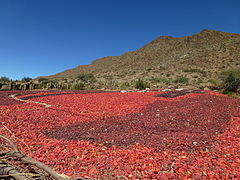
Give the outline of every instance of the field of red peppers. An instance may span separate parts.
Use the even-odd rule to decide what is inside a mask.
[[[0,92],[0,133],[16,138],[15,139],[25,153],[50,166],[60,173],[73,177],[85,177],[105,179],[212,179],[240,179],[240,99],[229,97],[210,91],[180,92],[134,92],[130,93],[110,92],[86,91],[28,91],[24,92],[16,91]],[[47,108],[39,103],[17,101],[8,96],[15,93],[19,99],[46,103],[53,106]]]

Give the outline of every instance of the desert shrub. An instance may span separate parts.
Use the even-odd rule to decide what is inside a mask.
[[[142,90],[150,87],[148,83],[146,81],[139,79],[135,82],[135,86],[133,86],[137,89],[138,89]]]
[[[213,79],[209,79],[208,82],[211,83],[211,84],[216,86],[219,85],[220,82],[217,80]]]
[[[229,96],[233,96],[234,94],[234,92],[230,91],[223,91],[223,94],[225,94]]]
[[[159,82],[164,83],[168,83],[169,81],[169,79],[162,77],[164,78],[152,77],[149,79],[151,83],[161,83]]]
[[[27,77],[23,77],[21,81],[26,82],[30,82],[32,79],[33,78]]]
[[[229,70],[227,71],[226,71],[221,74],[221,78],[223,81],[222,87],[225,92],[237,92],[237,91],[240,86],[240,70]]]
[[[146,70],[149,72],[153,70],[152,68],[147,68]]]
[[[41,83],[44,81],[48,81],[50,79],[44,78],[40,78],[39,77],[38,82]]]
[[[82,73],[83,74],[79,74],[77,77],[77,79],[78,79],[84,82],[92,82],[90,83],[96,82],[96,79],[93,74],[89,73],[90,74],[86,74]]]
[[[85,84],[81,82],[79,82],[77,83],[72,85],[72,89],[75,90],[84,90],[85,88]]]
[[[49,83],[55,84],[58,82],[55,80],[44,78],[39,78],[38,81],[40,83],[45,84],[45,85]]]
[[[107,80],[113,80],[115,78],[111,75],[103,75],[102,77],[106,79]]]
[[[189,68],[191,69],[185,69],[184,72],[189,72],[194,73],[194,72],[203,74],[204,75],[208,74],[207,73],[205,70],[199,69],[195,69]]]
[[[204,82],[202,79],[198,79],[197,82],[197,84],[200,84]]]
[[[11,80],[11,79],[5,76],[1,76],[3,77],[0,77],[0,82],[10,82]]]
[[[130,83],[128,82],[123,82],[120,86],[121,89],[126,89],[130,87]]]
[[[189,80],[188,78],[184,77],[179,77],[173,81],[174,83],[187,84]]]

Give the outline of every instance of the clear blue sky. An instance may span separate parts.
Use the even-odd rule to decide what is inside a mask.
[[[167,35],[175,37],[185,36],[195,34],[199,32],[203,29],[210,29],[236,33],[240,33],[240,0],[0,0],[0,76],[7,76],[13,79],[20,79],[25,76],[34,78],[38,76],[50,75],[84,64],[88,64],[98,58],[109,56],[120,55],[129,50],[135,50],[162,35]]]

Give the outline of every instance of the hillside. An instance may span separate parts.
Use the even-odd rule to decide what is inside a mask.
[[[191,36],[175,38],[168,36],[161,36],[155,40],[135,51],[128,52],[120,56],[111,56],[95,60],[91,65],[82,65],[48,77],[46,78],[55,79],[74,79],[78,74],[85,73],[90,73],[94,74],[98,81],[98,86],[102,85],[119,87],[125,84],[130,84],[135,80],[139,78],[148,81],[153,87],[160,87],[166,85],[172,85],[178,82],[190,85],[191,86],[205,86],[214,83],[218,80],[219,73],[227,69],[240,69],[240,34],[236,34],[210,30],[204,30],[199,33]],[[180,79],[186,79],[183,81],[177,81]]]

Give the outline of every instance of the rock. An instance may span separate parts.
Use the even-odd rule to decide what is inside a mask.
[[[194,141],[192,144],[196,146],[198,143],[199,142]]]
[[[171,91],[171,89],[163,89],[162,91],[164,92],[169,91]]]
[[[185,90],[183,88],[179,88],[174,90],[179,91]]]

